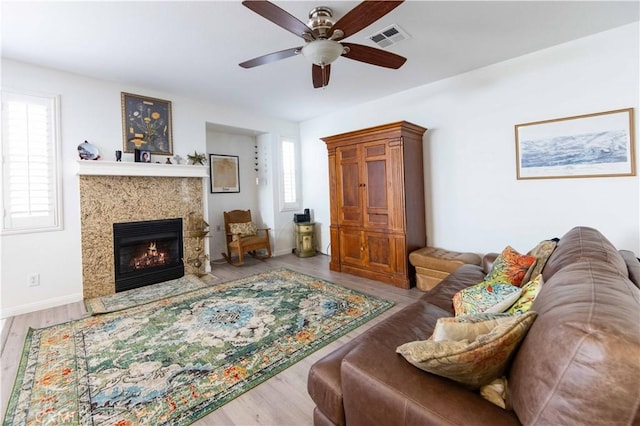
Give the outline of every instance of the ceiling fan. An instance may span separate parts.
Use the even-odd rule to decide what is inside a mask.
[[[316,7],[309,12],[309,20],[306,24],[274,4],[265,0],[244,0],[242,4],[266,19],[300,37],[305,41],[305,45],[267,54],[238,64],[244,68],[251,68],[287,58],[302,53],[312,64],[312,79],[314,88],[324,87],[328,85],[331,68],[331,63],[341,56],[354,60],[383,67],[398,69],[405,63],[406,58],[380,49],[358,44],[338,41],[352,35],[363,29],[384,16],[400,5],[403,1],[384,1],[365,0],[341,18],[335,22],[332,18],[333,12],[330,8],[323,6]]]

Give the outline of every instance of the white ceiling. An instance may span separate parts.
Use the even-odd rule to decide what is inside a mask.
[[[304,57],[297,56],[251,69],[242,69],[237,63],[268,53],[303,45],[303,40],[249,10],[238,1],[79,1],[2,1],[1,12],[3,57],[184,96],[219,104],[251,109],[271,116],[300,121],[405,90],[561,43],[639,20],[639,3],[635,1],[496,1],[408,1],[369,27],[350,37],[346,41],[378,47],[367,37],[392,24],[397,24],[412,37],[387,49],[409,59],[400,70],[386,69],[342,58],[333,63],[330,85],[323,89],[312,89],[311,66]],[[359,3],[358,1],[274,1],[277,5],[304,22],[310,9],[318,5],[330,6],[338,19]]]

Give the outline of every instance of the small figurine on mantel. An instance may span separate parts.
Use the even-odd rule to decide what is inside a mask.
[[[169,157],[167,157],[165,163],[166,164],[174,164],[171,162],[171,158]]]
[[[179,155],[176,155],[173,157],[176,163],[176,164],[180,165],[183,164],[184,159]]]
[[[204,165],[206,161],[206,157],[204,153],[198,153],[195,150],[193,155],[188,154],[187,157],[191,165]]]

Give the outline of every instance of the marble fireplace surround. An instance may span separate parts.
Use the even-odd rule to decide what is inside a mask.
[[[195,166],[97,161],[85,161],[78,161],[80,199],[83,284],[83,295],[85,299],[107,295],[115,293],[113,230],[113,223],[176,218],[183,218],[183,229],[189,229],[189,218],[204,216],[204,200],[203,196],[204,180],[207,176],[207,166]],[[184,259],[194,258],[198,253],[197,248],[202,249],[202,240],[184,236]],[[185,262],[185,274],[200,272],[197,269]]]

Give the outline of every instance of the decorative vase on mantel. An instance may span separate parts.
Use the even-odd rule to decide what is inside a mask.
[[[78,154],[81,160],[97,160],[101,157],[97,147],[89,143],[85,139],[85,141],[77,146]]]

